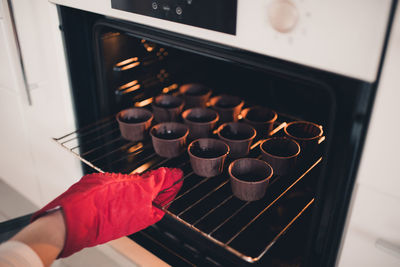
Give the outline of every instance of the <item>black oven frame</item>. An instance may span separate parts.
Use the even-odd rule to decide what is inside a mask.
[[[377,79],[374,83],[370,83],[307,67],[273,58],[175,33],[157,29],[147,26],[111,19],[95,14],[61,6],[58,7],[61,20],[60,29],[63,33],[78,127],[85,126],[91,122],[102,118],[106,113],[107,101],[102,92],[101,63],[99,57],[95,55],[99,50],[97,40],[100,27],[110,27],[127,32],[139,37],[174,46],[199,54],[215,57],[222,60],[243,64],[256,68],[262,68],[270,72],[295,80],[317,84],[331,95],[333,109],[330,116],[327,137],[326,154],[322,172],[325,179],[319,184],[317,192],[317,200],[314,209],[309,233],[308,256],[305,265],[322,266],[333,266],[338,252],[342,233],[365,137],[375,94],[381,71],[389,34],[394,14],[394,8],[397,1],[393,2]]]

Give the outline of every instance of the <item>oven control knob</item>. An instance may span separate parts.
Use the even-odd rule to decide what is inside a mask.
[[[283,33],[287,33],[291,31],[296,25],[298,21],[299,17],[298,11],[294,3],[290,0],[273,0],[268,7],[268,17],[269,21],[274,29],[279,32]]]

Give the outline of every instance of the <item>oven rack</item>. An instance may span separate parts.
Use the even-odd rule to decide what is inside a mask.
[[[119,128],[114,115],[58,138],[53,138],[56,142],[93,169],[99,172],[139,173],[163,166],[181,168],[184,172],[182,188],[176,197],[159,205],[160,208],[173,218],[214,243],[246,261],[252,263],[259,261],[277,241],[312,205],[314,201],[313,194],[305,193],[301,198],[301,202],[296,199],[290,200],[291,195],[304,191],[304,182],[320,164],[322,157],[317,157],[313,160],[302,165],[293,177],[273,177],[266,195],[263,199],[253,202],[245,202],[235,198],[230,190],[228,175],[224,173],[218,177],[202,178],[195,175],[192,171],[187,153],[173,159],[162,158],[155,154],[149,139],[141,142],[131,142],[123,139],[120,135]],[[260,227],[253,227],[263,221],[280,219],[279,211],[287,209],[284,205],[297,207],[284,216],[285,220],[265,231]],[[287,122],[276,123],[271,135],[279,135]],[[250,157],[259,157],[258,145],[262,140],[258,140],[251,147]],[[264,231],[266,238],[258,238],[258,233]],[[267,240],[262,242],[254,242],[253,238]],[[198,215],[195,211],[200,211],[200,217],[193,218],[193,214]],[[212,217],[218,217],[217,222],[212,221]],[[250,249],[242,244],[251,244]],[[231,231],[233,225],[236,231]]]

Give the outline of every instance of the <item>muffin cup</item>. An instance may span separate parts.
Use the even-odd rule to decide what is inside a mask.
[[[153,147],[155,151],[159,156],[167,158],[171,158],[179,156],[185,149],[187,136],[188,136],[189,130],[187,126],[181,123],[171,122],[165,122],[156,125],[151,128],[150,133],[152,139]]]
[[[188,149],[188,153],[190,157],[191,166],[195,174],[204,177],[211,177],[219,175],[223,172],[224,164],[226,158],[229,152],[229,146],[220,140],[208,138],[202,138],[194,141],[189,145]]]
[[[285,135],[293,140],[297,141],[300,146],[301,150],[301,158],[308,157],[315,153],[318,147],[319,140],[323,135],[323,131],[322,126],[316,124],[311,122],[305,121],[294,121],[287,124],[284,128]]]
[[[142,108],[131,108],[120,111],[116,116],[116,119],[119,125],[121,136],[125,139],[132,141],[139,141],[145,139],[147,135],[147,131],[150,127],[153,119],[153,114],[149,110]]]
[[[153,102],[152,104],[152,108],[154,116],[154,119],[158,122],[162,122],[177,121],[179,118],[184,106],[184,101],[180,98],[175,96],[169,95],[160,95],[156,97],[155,97]]]
[[[219,118],[219,116],[217,112],[213,110],[205,108],[194,108],[186,110],[182,113],[182,117],[184,122],[190,129],[188,138],[193,140],[199,138],[204,138],[210,136]]]
[[[179,90],[183,97],[185,101],[185,107],[187,108],[200,107],[206,107],[206,105],[212,93],[212,90],[200,84],[190,83],[192,84],[185,84],[181,86],[180,86]]]
[[[222,95],[211,98],[210,103],[213,109],[217,111],[220,117],[219,120],[221,123],[230,122],[234,122],[238,121],[238,115],[239,115],[244,104],[244,101],[239,98],[239,97],[227,95]]]
[[[242,110],[241,114],[245,123],[249,124],[254,127],[257,131],[257,134],[261,136],[269,136],[269,133],[272,131],[274,123],[278,117],[276,112],[270,109],[262,107],[256,106],[257,107],[252,107]]]
[[[273,170],[271,166],[264,161],[252,158],[242,158],[234,161],[230,164],[228,170],[230,178],[230,182],[233,194],[238,198],[244,201],[253,201],[261,199],[265,194],[267,188],[269,184],[269,181],[273,174]]]
[[[218,134],[219,138],[225,142],[229,146],[230,150],[229,157],[234,158],[242,157],[248,154],[253,140],[256,136],[256,130],[251,126],[244,123],[234,122],[229,123],[225,123],[221,125],[218,129]]]
[[[275,138],[270,138],[261,142],[260,149],[262,154],[262,158],[271,165],[274,171],[274,174],[282,176],[290,174],[295,168],[297,159],[300,152],[300,146],[295,140],[284,137],[277,137]]]

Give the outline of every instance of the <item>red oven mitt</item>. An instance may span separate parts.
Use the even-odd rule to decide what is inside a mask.
[[[178,169],[160,168],[140,175],[127,175],[106,173],[102,174],[98,173],[86,175],[78,182],[73,185],[65,192],[34,214],[31,221],[33,221],[53,208],[61,207],[64,215],[66,226],[66,239],[63,250],[58,257],[66,257],[86,247],[91,247],[124,236],[137,232],[159,221],[165,213],[154,206],[153,202],[159,205],[166,204],[173,199],[180,189],[182,182],[177,181],[182,178],[182,171]]]

